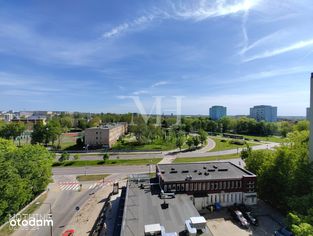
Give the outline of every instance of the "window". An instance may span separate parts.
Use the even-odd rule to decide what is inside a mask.
[[[206,183],[202,183],[202,190],[206,190]]]
[[[208,181],[207,186],[207,190],[210,190],[210,183]]]
[[[189,183],[190,191],[193,191],[193,183]]]
[[[234,181],[231,181],[231,189],[235,188],[234,187]]]
[[[219,189],[221,190],[223,186],[222,187],[223,183],[224,182],[219,182]]]
[[[194,183],[194,189],[196,192],[197,188],[197,183]]]
[[[230,181],[227,181],[227,189],[230,189],[231,186],[229,185],[231,184]]]
[[[212,182],[211,185],[211,190],[214,190],[214,182]]]
[[[215,182],[215,190],[218,190],[218,182]]]
[[[201,183],[198,183],[198,190],[201,191]]]
[[[242,188],[242,183],[240,179],[239,184],[239,188]]]

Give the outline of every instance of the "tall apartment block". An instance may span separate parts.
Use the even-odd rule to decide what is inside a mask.
[[[209,110],[209,114],[211,119],[214,120],[218,120],[223,117],[227,115],[227,108],[223,106],[212,106]]]
[[[256,119],[257,121],[276,122],[277,120],[277,107],[275,107],[267,105],[258,105],[260,106],[255,106],[251,108],[250,109],[250,117]]]

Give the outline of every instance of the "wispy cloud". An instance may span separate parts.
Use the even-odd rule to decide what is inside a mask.
[[[304,73],[306,73],[311,70],[312,66],[295,66],[293,67],[288,67],[281,69],[282,68],[276,69],[271,69],[263,71],[256,72],[251,74],[248,74],[243,76],[228,80],[221,80],[216,82],[211,84],[215,84],[219,85],[232,84],[240,82],[255,81],[264,79],[284,76],[289,75]]]
[[[150,87],[154,88],[160,86],[169,84],[169,82],[167,81],[160,81],[155,83]]]
[[[259,54],[254,55],[244,59],[244,62],[248,62],[253,61],[259,59],[267,58],[275,56],[292,51],[308,47],[313,46],[313,39],[309,39],[309,40],[302,41],[302,40],[289,45],[285,47],[275,48],[277,49],[268,50]]]
[[[151,14],[149,15],[142,16],[140,17],[135,19],[135,20],[123,23],[119,25],[104,33],[103,33],[102,37],[105,38],[111,38],[119,35],[127,31],[131,30],[135,30],[136,28],[141,26],[153,20],[155,17],[155,16]]]
[[[150,93],[146,90],[139,90],[132,93],[134,95],[141,95]]]
[[[200,0],[198,1],[179,1],[171,2],[164,8],[160,9],[154,9],[147,14],[133,20],[125,22],[114,27],[110,30],[103,33],[102,37],[108,39],[119,35],[128,31],[136,30],[146,24],[156,19],[161,20],[171,19],[180,20],[188,20],[201,21],[205,20],[209,18],[223,16],[240,13],[241,12],[247,12],[251,9],[258,5],[261,0],[237,0],[233,1],[225,0],[217,0],[213,1],[209,0]]]
[[[258,0],[239,0],[235,1],[219,0],[215,1],[204,0],[200,1],[189,1],[184,3],[180,2],[180,4],[174,3],[172,4],[173,12],[174,13],[173,17],[179,19],[190,19],[200,21],[213,17],[225,16],[227,15],[236,14],[242,12],[246,12],[255,7],[262,1]]]

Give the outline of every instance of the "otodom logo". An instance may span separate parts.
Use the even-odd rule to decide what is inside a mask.
[[[53,221],[51,215],[52,214],[43,214],[45,215],[37,214],[17,214],[13,216],[11,216],[9,222],[10,228],[14,229],[18,229],[19,228],[23,230],[36,230],[40,228],[41,227],[52,227],[53,225]]]

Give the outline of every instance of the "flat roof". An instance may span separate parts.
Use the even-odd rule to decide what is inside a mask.
[[[252,173],[230,162],[207,162],[203,163],[190,163],[168,164],[159,164],[157,165],[161,175],[162,179],[166,182],[186,181],[187,176],[191,176],[192,177],[191,181],[216,180],[231,179],[240,179],[244,176],[249,176],[253,177],[256,176]]]
[[[124,210],[122,227],[121,232],[121,236],[144,236],[145,225],[158,224],[164,227],[167,233],[172,232],[181,232],[185,230],[185,220],[190,219],[190,217],[200,216],[193,204],[189,196],[185,194],[179,194],[175,196],[175,198],[165,200],[170,206],[166,209],[162,209],[161,206],[165,199],[160,199],[158,195],[159,191],[153,189],[159,189],[159,185],[154,185],[151,190],[147,188],[142,189],[139,187],[141,183],[138,184],[134,182],[129,181],[127,185],[127,190]]]
[[[113,123],[97,126],[99,127],[93,127],[87,129],[111,129],[116,127],[123,126],[127,124],[127,122],[121,122],[117,123]]]

